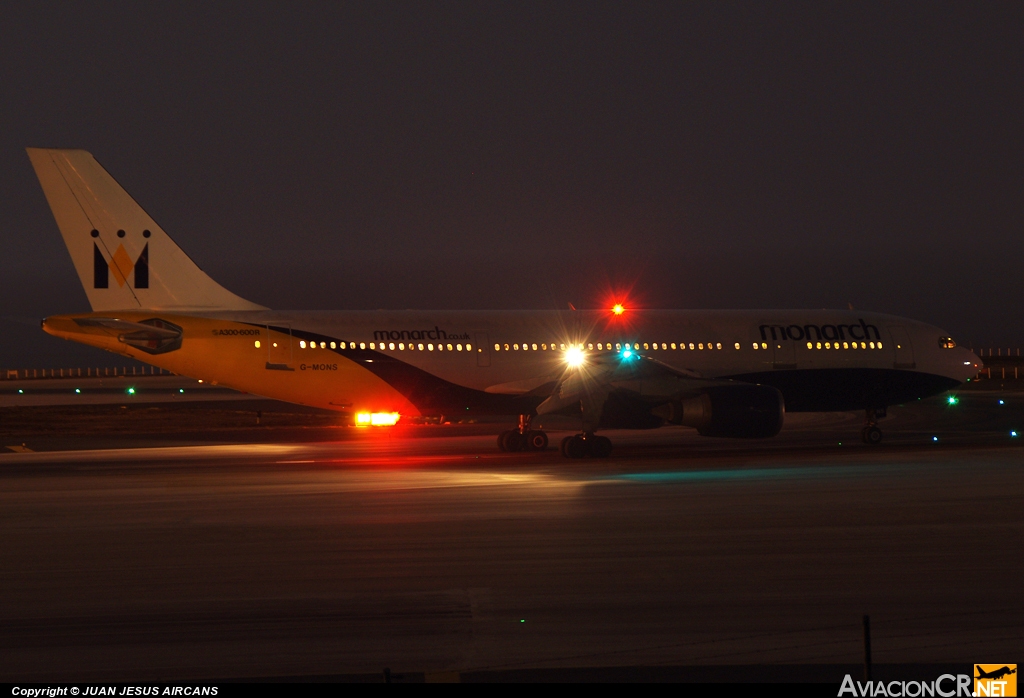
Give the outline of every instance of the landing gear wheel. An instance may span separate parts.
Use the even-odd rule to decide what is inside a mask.
[[[563,438],[561,449],[563,455],[569,458],[576,459],[583,458],[588,455],[588,444],[580,435]]]
[[[506,452],[507,450],[505,443],[505,439],[510,432],[510,430],[507,430],[500,433],[497,438],[497,445],[500,452]]]
[[[517,452],[523,449],[524,444],[525,446],[525,439],[517,431],[511,430],[502,433],[500,446],[504,452]]]
[[[612,450],[612,442],[608,438],[601,436],[593,436],[587,440],[589,448],[589,452],[592,457],[599,458],[607,458],[610,454]]]
[[[562,439],[559,449],[562,456],[566,458],[570,458],[567,447],[570,441],[576,437],[568,436]]]
[[[531,431],[527,433],[527,442],[529,449],[540,451],[546,450],[548,446],[548,437],[546,433],[542,431]]]
[[[862,438],[865,443],[871,445],[876,445],[882,442],[883,435],[881,429],[876,426],[867,426],[862,431]]]

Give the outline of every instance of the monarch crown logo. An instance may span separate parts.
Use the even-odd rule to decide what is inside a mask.
[[[112,274],[118,286],[123,288],[130,274],[134,271],[134,289],[149,289],[148,246],[148,241],[144,246],[138,258],[133,262],[123,244],[119,244],[108,260],[100,247],[101,242],[94,242],[94,288],[99,289],[109,288],[109,278]],[[99,238],[98,230],[92,230],[91,234],[92,238]],[[117,234],[120,239],[125,236],[125,231],[118,229]],[[142,234],[144,238],[149,238],[151,234],[149,230],[145,230]]]

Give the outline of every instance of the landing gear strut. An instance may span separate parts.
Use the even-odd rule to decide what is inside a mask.
[[[560,449],[563,456],[569,458],[582,458],[586,457],[605,458],[610,455],[612,448],[612,443],[607,437],[595,435],[592,431],[572,436],[566,437],[562,440]]]
[[[882,442],[883,435],[881,430],[877,425],[877,419],[885,416],[885,410],[878,410],[870,408],[865,411],[865,424],[861,431],[862,440],[869,445],[876,445]]]
[[[530,429],[531,415],[519,415],[519,425],[514,429],[503,431],[497,438],[498,449],[503,452],[515,452],[529,450],[546,450],[548,446],[548,437],[544,431]]]

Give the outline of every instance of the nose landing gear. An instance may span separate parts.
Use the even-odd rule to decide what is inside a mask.
[[[876,445],[882,442],[883,435],[881,430],[877,425],[877,419],[885,416],[885,410],[879,410],[868,408],[865,414],[865,424],[861,431],[861,437],[864,442],[869,445]]]

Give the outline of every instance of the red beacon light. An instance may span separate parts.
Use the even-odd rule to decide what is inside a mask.
[[[614,315],[622,315],[625,310],[624,306],[621,304],[615,304],[611,310]]]

